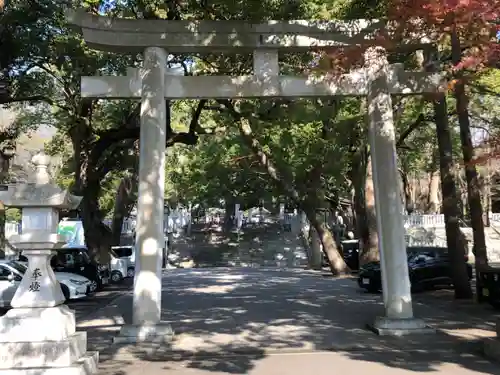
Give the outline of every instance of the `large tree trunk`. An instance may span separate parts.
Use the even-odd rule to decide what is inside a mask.
[[[337,247],[334,237],[332,233],[320,215],[317,215],[315,209],[310,207],[304,208],[303,209],[308,219],[310,224],[317,232],[323,246],[323,252],[328,260],[329,266],[332,273],[335,276],[350,272],[349,268],[345,262]]]
[[[122,178],[118,187],[116,197],[111,228],[112,234],[112,245],[116,246],[120,245],[121,234],[124,220],[128,217],[135,201],[136,196],[135,192],[137,187],[136,178],[127,176]]]
[[[483,269],[488,267],[486,243],[484,229],[482,203],[477,171],[473,162],[474,154],[474,150],[472,142],[468,109],[468,99],[465,90],[465,85],[462,74],[458,72],[454,92],[456,103],[462,148],[465,173],[467,185],[469,211],[470,213],[470,219],[473,235],[473,251],[475,258],[476,269]],[[461,59],[461,47],[459,37],[455,30],[452,34],[452,59],[454,64],[458,64]]]
[[[354,222],[353,226],[355,230],[355,238],[363,238],[363,234],[367,231],[366,226],[367,221],[366,218],[366,213],[364,201],[364,195],[360,188],[356,188],[354,194],[353,200],[354,212]]]
[[[309,265],[311,269],[316,270],[322,270],[322,242],[317,231],[314,226],[310,225],[309,232],[309,238],[310,248]]]
[[[455,298],[460,299],[469,299],[473,296],[468,276],[465,255],[468,251],[463,234],[460,229],[460,214],[459,205],[460,199],[457,192],[456,179],[454,172],[453,149],[448,116],[448,110],[445,93],[437,93],[433,105],[439,156],[439,161],[442,195],[442,209],[444,216],[448,251],[450,259],[451,273],[452,279],[454,286]],[[422,70],[433,72],[437,70],[436,62],[439,61],[437,56],[433,56],[437,51],[425,51],[427,52],[419,51],[419,55]]]
[[[14,155],[14,146],[12,146],[0,151],[0,183],[6,183],[8,180],[10,165],[12,159]],[[5,233],[6,217],[6,208],[3,202],[0,201],[0,251],[3,252],[4,257],[7,251],[5,246],[7,246]],[[5,153],[6,150],[9,153]]]
[[[82,200],[80,207],[81,217],[84,230],[85,241],[90,257],[94,259],[101,264],[108,264],[110,260],[109,252],[113,242],[113,238],[111,230],[102,221],[103,218],[98,204],[98,200],[100,192],[100,180],[88,180],[81,192]]]
[[[436,149],[433,153],[432,161],[430,166],[429,179],[428,202],[427,212],[431,214],[438,214],[440,211],[440,207],[439,190],[440,184],[439,161],[439,150]]]
[[[365,213],[366,223],[365,230],[362,237],[362,245],[360,253],[360,265],[375,261],[379,261],[380,257],[378,243],[375,200],[374,183],[373,178],[371,157],[369,155],[366,165],[365,194],[364,192],[365,200]]]
[[[366,174],[366,150],[357,150],[352,155],[351,168],[349,172],[349,176],[352,183],[352,202],[354,214],[354,221],[353,225],[356,238],[363,238],[363,233],[368,230],[365,229],[367,221],[366,216],[364,195]]]
[[[460,299],[467,299],[472,298],[472,292],[468,277],[465,259],[465,255],[467,251],[463,240],[463,235],[460,230],[459,219],[459,199],[457,192],[453,170],[453,154],[451,137],[449,129],[446,99],[444,94],[439,94],[439,98],[434,101],[434,105],[436,129],[439,150],[441,182],[443,202],[443,211],[445,219],[445,223],[447,242],[451,266],[452,279],[454,284],[455,298]]]
[[[483,212],[483,223],[485,227],[490,227],[490,221],[489,214],[491,211],[491,168],[489,164],[488,165],[484,172],[484,176],[481,179],[481,186],[482,194],[483,202],[482,200]]]
[[[233,198],[231,197],[226,197],[224,203],[225,201],[224,208],[224,216],[222,225],[223,229],[223,231],[227,233],[230,232],[234,225],[236,218],[234,210],[235,210],[235,203]]]
[[[412,198],[413,194],[413,188],[408,178],[408,173],[401,169],[399,171],[401,179],[402,184],[403,200],[403,206],[408,214],[411,214],[414,208],[414,203]]]
[[[429,189],[428,204],[427,213],[432,214],[438,214],[440,211],[439,187],[440,185],[440,175],[438,171],[434,171],[430,173]]]
[[[103,218],[99,206],[99,197],[101,189],[101,181],[103,176],[98,171],[94,164],[98,160],[91,161],[89,155],[90,148],[88,143],[91,137],[86,126],[83,122],[75,127],[70,135],[72,140],[75,162],[75,181],[72,191],[75,195],[82,196],[82,200],[79,207],[84,233],[85,241],[88,251],[89,256],[101,264],[108,264],[110,259],[109,251],[113,241],[111,230],[102,222]]]
[[[3,254],[4,257],[7,253],[6,246],[5,226],[6,224],[6,208],[3,202],[0,200],[0,250]],[[0,167],[0,182],[3,183],[5,182],[8,171],[9,164],[5,165],[5,159],[0,156],[1,160]]]

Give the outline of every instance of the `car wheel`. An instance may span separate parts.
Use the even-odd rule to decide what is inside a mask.
[[[65,299],[65,301],[68,301],[70,298],[70,293],[69,289],[66,285],[62,284],[60,284],[61,286],[61,290]]]
[[[127,277],[132,278],[135,276],[135,268],[131,267],[129,269],[128,267],[127,273]]]
[[[113,271],[111,274],[111,281],[114,283],[119,283],[123,278],[122,274],[118,271]]]
[[[89,289],[91,293],[93,293],[97,290],[98,286],[98,284],[96,280],[90,280],[90,282]]]
[[[366,290],[370,293],[378,293],[379,291],[379,289],[377,287],[373,286],[368,286]]]

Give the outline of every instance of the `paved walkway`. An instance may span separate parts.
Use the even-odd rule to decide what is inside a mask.
[[[334,279],[311,271],[266,269],[233,269],[218,269],[170,270],[164,274],[163,319],[171,323],[177,335],[171,347],[153,348],[149,346],[121,347],[110,345],[111,340],[122,324],[130,319],[131,295],[125,295],[80,323],[80,327],[88,331],[90,346],[101,351],[102,375],[136,375],[140,373],[192,375],[225,374],[303,374],[307,371],[320,375],[340,371],[347,374],[365,372],[372,374],[406,374],[412,372],[433,372],[441,374],[500,374],[500,367],[472,354],[480,351],[479,339],[494,335],[495,312],[484,306],[452,304],[445,299],[446,291],[429,297],[422,295],[415,298],[415,314],[421,317],[438,330],[437,334],[400,338],[378,337],[365,329],[365,324],[384,312],[380,296],[360,292],[352,278]]]

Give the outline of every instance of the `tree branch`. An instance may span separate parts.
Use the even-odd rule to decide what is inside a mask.
[[[409,149],[409,147],[404,144],[405,140],[416,130],[418,129],[426,123],[434,120],[434,116],[427,116],[421,113],[413,123],[409,125],[407,129],[401,133],[396,143],[396,148],[405,148]],[[452,116],[456,114],[455,110],[448,112],[448,116]]]
[[[198,131],[201,131],[199,124],[199,119],[200,121],[201,114],[204,109],[207,102],[207,101],[208,100],[204,99],[200,100],[195,110],[193,111],[192,112],[192,116],[191,121],[189,127],[189,133],[193,134]]]
[[[45,102],[50,105],[54,105],[54,102],[49,98],[45,96],[39,95],[34,95],[36,96],[22,97],[15,97],[5,96],[7,97],[0,96],[0,104],[3,105],[14,103],[23,102],[30,102],[41,101]]]
[[[140,125],[137,116],[137,106],[127,117],[124,122],[123,126],[111,129],[97,133],[98,137],[94,144],[90,159],[91,165],[96,165],[98,161],[102,156],[105,151],[115,143],[129,139],[139,139],[140,131]],[[196,145],[198,138],[198,134],[202,134],[202,129],[199,128],[199,120],[205,104],[207,100],[200,100],[196,108],[192,113],[192,117],[190,123],[188,132],[182,132],[178,133],[171,131],[167,131],[166,147],[170,147],[176,143],[183,143],[187,145]],[[167,125],[171,122],[167,120]]]
[[[484,85],[478,84],[480,83],[474,82],[476,83],[470,83],[469,86],[470,87],[472,88],[474,92],[485,95],[500,97],[500,93],[496,92],[493,90],[489,88]]]
[[[0,105],[6,105],[15,103],[30,102],[44,102],[49,105],[58,107],[68,112],[72,111],[69,107],[56,103],[48,97],[41,95],[14,97],[8,96],[0,96]]]
[[[220,99],[216,101],[221,104],[230,114],[238,124],[238,128],[243,141],[252,151],[261,164],[266,170],[268,174],[283,191],[288,193],[289,197],[299,206],[301,203],[301,198],[299,193],[293,184],[293,179],[287,179],[283,174],[284,171],[279,170],[268,154],[263,149],[259,141],[254,136],[249,120],[239,112],[236,109],[232,102],[226,99]]]
[[[396,147],[398,147],[402,146],[404,142],[411,134],[414,131],[424,124],[426,120],[426,117],[421,113],[417,118],[406,130],[402,132],[396,143]]]

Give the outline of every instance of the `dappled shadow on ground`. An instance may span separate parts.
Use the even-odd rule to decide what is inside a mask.
[[[493,335],[493,314],[488,320],[463,312],[443,309],[438,304],[426,303],[423,296],[416,297],[415,313],[440,331],[435,334],[398,338],[378,337],[365,329],[365,324],[384,312],[380,296],[363,293],[358,290],[353,279],[328,279],[307,270],[245,269],[212,269],[175,270],[165,273],[162,318],[170,322],[177,335],[171,345],[140,345],[132,347],[110,346],[101,350],[103,374],[122,374],[133,375],[141,369],[141,364],[163,369],[189,368],[199,373],[250,374],[256,366],[269,360],[269,356],[286,353],[306,353],[325,351],[358,361],[372,362],[395,368],[421,372],[439,371],[445,365],[452,365],[468,373],[500,374],[495,366],[477,356],[470,354],[480,351],[479,338]],[[124,297],[116,309],[123,321],[130,321],[131,298]]]

